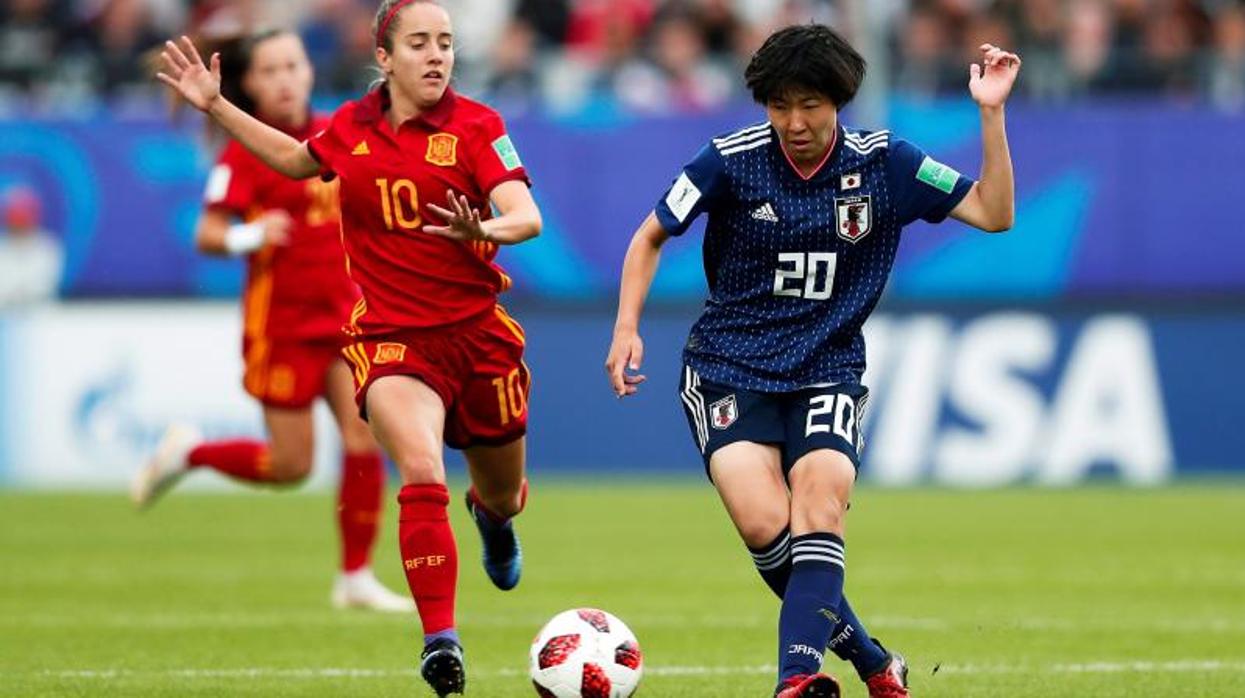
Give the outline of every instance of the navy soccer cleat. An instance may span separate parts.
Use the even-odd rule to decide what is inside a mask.
[[[465,690],[466,677],[463,650],[459,644],[450,639],[435,639],[425,647],[421,656],[421,675],[436,693],[439,698],[452,694],[462,694]]]
[[[468,490],[466,497],[466,506],[481,535],[483,546],[483,564],[488,577],[497,588],[504,591],[512,589],[519,583],[522,570],[522,551],[511,519],[500,523],[490,515],[474,496],[474,491]]]

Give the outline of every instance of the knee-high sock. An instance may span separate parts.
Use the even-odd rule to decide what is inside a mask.
[[[845,575],[844,541],[835,534],[818,532],[792,537],[792,570],[783,601],[779,623],[779,671],[780,681],[796,675],[811,674],[820,671],[824,651],[838,618]]]
[[[885,668],[889,656],[872,638],[852,609],[845,594],[838,608],[838,621],[832,632],[828,647],[840,659],[851,662],[861,678],[865,678]],[[761,548],[749,548],[759,574],[779,599],[783,599],[791,573],[791,546],[789,530],[784,529],[773,541]]]
[[[353,572],[370,564],[370,554],[376,539],[382,509],[385,484],[383,460],[378,452],[348,453],[344,455],[338,498],[337,514],[341,545],[343,572]]]
[[[261,441],[245,439],[224,441],[206,442],[192,449],[188,457],[188,463],[193,468],[205,467],[210,468],[236,479],[251,482],[274,482],[271,464],[271,455],[267,444]]]
[[[447,511],[449,496],[447,488],[443,484],[405,485],[397,496],[400,504],[399,542],[405,573],[412,596],[416,603],[426,636],[452,629],[454,625],[454,612],[458,565],[457,550]]]

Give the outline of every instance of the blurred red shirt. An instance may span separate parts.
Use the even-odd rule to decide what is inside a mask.
[[[266,211],[283,210],[292,220],[289,245],[264,247],[248,256],[247,278],[243,304],[247,336],[263,336],[271,339],[340,340],[342,328],[360,294],[348,275],[341,242],[337,184],[316,179],[297,181],[275,172],[237,142],[231,141],[223,150],[209,179],[205,200],[207,206],[251,221]],[[315,116],[303,130],[290,133],[297,138],[306,138],[328,125],[328,117]]]

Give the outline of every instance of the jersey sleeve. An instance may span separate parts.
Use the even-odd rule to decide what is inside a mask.
[[[236,141],[231,141],[222,151],[217,162],[210,172],[204,195],[204,204],[210,208],[222,210],[243,218],[255,204],[256,193],[262,189],[260,180],[264,173],[263,166]]]
[[[666,233],[672,236],[682,235],[699,215],[707,211],[725,193],[727,181],[723,156],[711,142],[700,150],[697,154],[684,168],[656,205],[655,214]]]
[[[319,164],[321,178],[325,181],[331,181],[336,175],[336,167],[343,157],[349,154],[351,146],[347,146],[348,136],[346,130],[353,111],[353,103],[346,103],[334,113],[327,126],[307,140],[308,151]]]
[[[495,113],[489,113],[476,124],[476,135],[466,147],[473,175],[480,190],[486,197],[500,184],[507,181],[521,181],[531,187],[531,180],[507,131],[502,117]]]
[[[897,139],[891,145],[888,166],[888,176],[892,189],[896,194],[898,216],[900,225],[906,225],[918,219],[934,223],[942,222],[963,199],[975,181],[927,155],[918,147],[906,141]]]

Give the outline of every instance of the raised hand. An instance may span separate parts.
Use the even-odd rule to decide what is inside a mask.
[[[969,87],[973,99],[982,107],[1000,107],[1006,102],[1020,69],[1021,63],[1019,56],[1005,51],[991,44],[983,44],[979,47],[982,53],[982,64],[971,64]]]
[[[176,91],[188,102],[200,111],[207,112],[220,94],[221,75],[220,70],[220,57],[218,53],[211,55],[210,68],[204,64],[197,49],[188,37],[182,36],[180,46],[172,40],[166,42],[162,55],[165,71],[157,73],[156,78]]]
[[[466,196],[457,196],[451,191],[447,193],[448,209],[429,203],[428,208],[447,222],[445,226],[424,225],[423,232],[461,241],[490,241],[489,234],[484,230],[480,211],[471,207]]]

